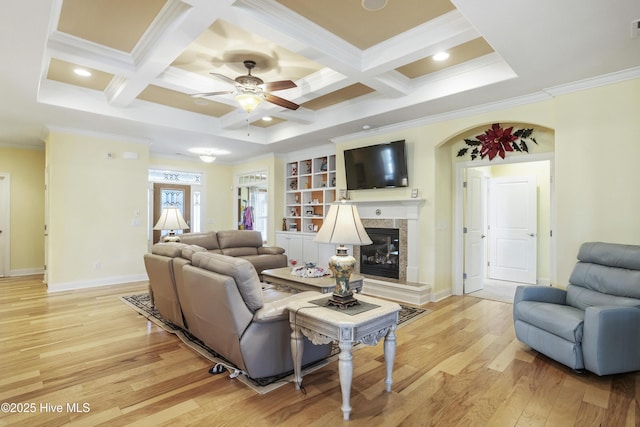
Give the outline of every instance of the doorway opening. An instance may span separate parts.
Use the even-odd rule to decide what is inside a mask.
[[[237,201],[236,205],[237,217],[237,229],[242,230],[251,230],[260,231],[262,235],[262,239],[266,244],[268,237],[268,180],[266,170],[253,173],[243,174],[236,177],[237,184],[236,189]]]
[[[536,284],[547,285],[553,282],[554,262],[554,246],[552,236],[554,220],[553,191],[553,153],[541,153],[507,159],[495,164],[484,162],[464,162],[456,165],[455,176],[456,183],[455,222],[461,226],[455,226],[454,259],[454,294],[460,295],[470,293],[480,296],[484,293],[513,295],[518,284]],[[529,190],[533,184],[534,202],[527,201],[524,192]],[[529,273],[529,278],[522,277],[521,273]]]

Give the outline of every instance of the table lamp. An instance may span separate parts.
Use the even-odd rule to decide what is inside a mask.
[[[336,282],[335,289],[327,304],[343,309],[359,304],[349,287],[349,280],[356,263],[356,259],[347,253],[347,248],[343,245],[368,245],[372,243],[361,222],[356,206],[343,201],[340,203],[331,205],[322,226],[313,240],[317,242],[337,244],[336,254],[329,259],[329,267],[333,274]]]
[[[164,209],[159,219],[153,229],[156,230],[169,230],[169,235],[164,237],[164,241],[179,241],[179,238],[175,234],[175,230],[180,230],[189,229],[189,226],[183,218],[178,208],[171,205]]]

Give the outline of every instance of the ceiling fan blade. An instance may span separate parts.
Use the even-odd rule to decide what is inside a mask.
[[[261,85],[260,86],[267,91],[275,91],[287,89],[297,87],[297,86],[293,81],[289,80],[281,80],[283,81],[268,82]]]
[[[200,93],[192,94],[189,96],[196,98],[200,98],[218,95],[229,94],[231,94],[235,92],[230,90],[228,91],[220,91],[214,92]]]
[[[225,82],[229,83],[233,85],[236,85],[237,83],[236,81],[224,75],[217,73],[211,72],[210,74],[213,76],[225,81]]]
[[[265,93],[264,96],[265,100],[273,104],[293,110],[297,110],[299,107],[299,105],[287,100],[277,96],[267,93]]]

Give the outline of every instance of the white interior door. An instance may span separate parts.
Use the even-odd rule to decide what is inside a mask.
[[[489,256],[488,277],[493,279],[535,284],[537,276],[536,268],[537,262],[537,189],[536,177],[514,177],[494,178],[490,179],[489,194]]]
[[[471,169],[467,169],[466,189],[465,200],[465,233],[464,237],[465,253],[464,290],[465,293],[473,292],[482,289],[485,276],[486,254],[486,179],[484,174],[477,170]]]
[[[0,277],[3,277],[9,274],[10,267],[9,260],[9,256],[10,250],[9,246],[10,242],[9,235],[9,208],[10,202],[9,191],[10,187],[8,174],[0,174]]]

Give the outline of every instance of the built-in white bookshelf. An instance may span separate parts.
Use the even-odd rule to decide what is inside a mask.
[[[327,155],[288,162],[285,166],[285,217],[286,231],[295,232],[315,233],[319,230],[328,211],[329,205],[336,200],[336,155]]]

